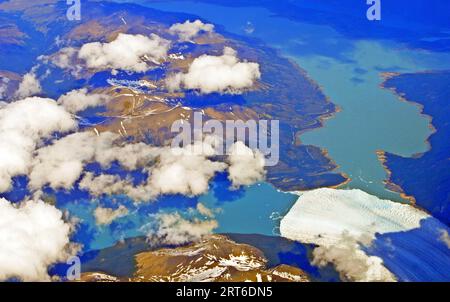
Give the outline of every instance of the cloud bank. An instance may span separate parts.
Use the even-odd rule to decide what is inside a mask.
[[[52,206],[47,204],[42,201],[28,201],[24,202],[18,207],[14,206],[8,201],[4,199],[0,199],[0,280],[6,280],[10,278],[19,278],[24,281],[50,281],[47,271],[48,267],[55,263],[63,261],[65,262],[74,251],[69,242],[69,237],[71,230],[71,225],[64,222],[62,212]]]
[[[191,41],[191,39],[195,38],[199,33],[203,32],[212,33],[214,30],[214,25],[210,24],[206,24],[199,20],[192,21],[188,20],[186,22],[173,24],[169,29],[169,33],[173,34],[178,36],[181,41]]]
[[[168,76],[165,82],[169,91],[176,91],[183,88],[188,89],[197,90],[201,93],[206,94],[215,92],[222,93],[231,93],[236,94],[241,93],[246,89],[250,89],[261,76],[258,63],[242,61],[240,61],[235,50],[229,47],[225,47],[223,56],[219,56],[203,55],[195,59],[191,64],[187,73],[176,73]]]
[[[89,192],[92,196],[111,195],[126,195],[137,201],[148,201],[165,194],[180,194],[188,196],[196,196],[206,193],[209,188],[209,183],[216,173],[224,171],[228,168],[229,176],[233,186],[249,185],[264,178],[264,157],[257,151],[253,151],[240,142],[234,144],[228,159],[224,162],[217,156],[215,147],[216,139],[207,136],[203,141],[182,148],[156,147],[142,143],[134,143],[120,142],[120,135],[110,132],[97,133],[93,131],[75,132],[59,138],[59,136],[77,129],[76,121],[71,113],[106,101],[103,95],[88,95],[85,89],[73,91],[61,97],[58,101],[36,97],[29,98],[0,106],[0,192],[8,192],[12,187],[12,178],[21,175],[28,176],[28,188],[35,197],[39,197],[43,188],[47,186],[55,190],[72,190],[77,183],[79,188]],[[136,170],[149,174],[147,180],[135,185],[131,174],[123,179],[116,175],[85,173],[85,165],[97,162],[105,170],[115,161],[124,169],[130,172]]]

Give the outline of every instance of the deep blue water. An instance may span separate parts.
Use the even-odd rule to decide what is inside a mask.
[[[450,126],[449,122],[450,110],[450,72],[405,74],[392,78],[385,83],[386,87],[394,89],[408,101],[415,102],[423,106],[423,112],[432,117],[432,124],[436,131],[429,139],[430,150],[411,158],[403,157],[389,153],[387,154],[386,165],[392,173],[390,179],[396,184],[400,185],[407,195],[414,196],[418,205],[431,213],[445,223],[450,224],[450,139]]]
[[[350,39],[389,40],[405,43],[410,47],[438,51],[450,51],[450,3],[445,0],[382,1],[381,22],[368,22],[366,15],[368,7],[365,1],[343,0],[328,0],[324,1],[308,0],[241,0],[237,1],[221,0],[199,0],[195,2],[236,8],[243,7],[265,8],[274,15],[299,22],[330,26]],[[333,49],[321,48],[324,53],[328,52],[334,57],[338,56],[344,58],[341,54],[345,53],[348,48],[340,48]],[[142,3],[148,5],[153,5],[154,1],[139,0],[135,3]],[[314,38],[315,45],[327,42]],[[162,0],[158,3],[170,3],[175,1],[167,0]],[[178,1],[189,3],[189,0]],[[311,49],[316,54],[317,49]]]
[[[371,247],[367,249],[368,253],[382,258],[386,267],[397,277],[399,281],[424,281],[441,282],[450,280],[450,247],[445,244],[440,238],[443,231],[450,232],[450,229],[434,218],[429,218],[421,221],[420,228],[404,232],[382,234],[377,236]]]

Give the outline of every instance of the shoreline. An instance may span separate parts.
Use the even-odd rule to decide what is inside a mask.
[[[319,146],[313,145],[307,145],[303,144],[300,138],[301,135],[307,132],[319,129],[325,127],[325,122],[330,119],[335,118],[338,113],[342,112],[342,107],[332,101],[330,97],[326,95],[324,91],[322,86],[311,77],[306,70],[302,68],[298,62],[292,57],[284,54],[280,50],[276,49],[276,52],[281,56],[286,58],[308,81],[312,85],[316,87],[324,96],[327,104],[332,104],[334,108],[334,112],[322,113],[318,118],[319,126],[311,128],[300,130],[295,133],[295,137],[293,143],[295,144],[299,141],[299,145],[308,146],[312,146],[316,147],[320,149],[322,155],[329,160],[331,164],[332,164],[336,167],[330,171],[342,176],[345,180],[338,184],[330,186],[324,186],[330,188],[338,188],[344,186],[353,180],[345,173],[336,171],[342,167],[329,155],[329,151],[325,148]]]
[[[424,112],[425,106],[422,104],[412,100],[409,100],[394,87],[387,87],[386,84],[388,81],[397,77],[407,74],[425,74],[432,73],[432,71],[422,71],[420,72],[409,73],[387,72],[383,72],[379,74],[384,81],[378,86],[382,89],[388,90],[392,92],[397,98],[400,102],[404,102],[416,106],[419,110],[420,116],[426,118],[428,121],[428,127],[431,132],[428,136],[424,141],[427,146],[427,150],[423,152],[416,153],[407,158],[412,158],[419,157],[428,152],[433,148],[430,141],[431,136],[435,134],[437,131],[433,124],[433,117],[429,115]],[[395,183],[392,179],[392,172],[389,167],[387,163],[387,156],[392,153],[382,150],[376,150],[377,157],[383,168],[387,172],[387,177],[384,182],[386,190],[394,190],[394,192],[399,193],[402,198],[410,202],[412,205],[417,206],[417,202],[415,197],[406,193],[405,192],[401,185]]]
[[[424,112],[424,105],[420,103],[410,100],[406,99],[402,94],[398,92],[396,88],[392,87],[386,87],[385,85],[389,80],[403,75],[410,74],[429,74],[434,73],[431,71],[421,71],[423,72],[405,73],[398,73],[384,72],[380,74],[384,81],[378,86],[381,88],[392,92],[397,98],[401,102],[407,103],[416,106],[419,110],[419,115],[424,118],[428,120],[428,127],[431,132],[428,137],[424,140],[425,144],[429,147],[423,152],[419,152],[412,155],[411,157],[415,157],[421,155],[430,151],[432,147],[429,140],[431,136],[437,132],[437,130],[433,124],[433,117],[425,113]]]

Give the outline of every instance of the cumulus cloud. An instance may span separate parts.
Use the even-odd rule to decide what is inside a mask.
[[[192,21],[188,20],[186,22],[173,24],[169,29],[170,34],[178,35],[181,41],[189,41],[197,36],[199,33],[204,32],[212,33],[214,30],[214,25],[210,24],[206,24],[199,20]]]
[[[100,207],[97,207],[94,211],[94,216],[97,224],[100,225],[108,225],[112,223],[115,219],[125,216],[128,214],[128,210],[125,206],[121,205],[116,209]]]
[[[64,221],[62,212],[54,207],[41,201],[28,201],[24,202],[19,206],[14,206],[5,199],[0,199],[0,280],[5,280],[11,278],[19,278],[25,281],[50,281],[47,271],[48,267],[55,263],[67,260],[69,256],[75,252],[69,241],[72,226]]]
[[[264,168],[265,164],[264,155],[257,150],[253,150],[248,147],[242,142],[238,141],[232,145],[229,151],[229,165],[228,169],[229,175],[228,177],[231,181],[233,187],[238,187],[242,185],[250,185],[256,182],[264,180],[265,172]]]
[[[153,227],[148,234],[148,238],[153,244],[172,245],[179,245],[199,241],[205,236],[211,234],[213,230],[219,226],[216,220],[200,220],[196,218],[190,219],[183,218],[179,213],[161,213],[154,216],[155,220]]]
[[[384,267],[382,258],[374,256],[369,256],[361,250],[359,241],[344,232],[339,240],[335,244],[327,246],[319,246],[313,250],[313,264],[322,267],[332,263],[338,273],[339,272],[342,280],[346,281],[369,282],[392,282],[396,281],[395,276],[388,270]]]
[[[82,111],[90,107],[94,107],[106,104],[110,99],[109,95],[101,94],[88,94],[88,90],[85,88],[81,88],[83,89],[73,90],[63,95],[58,99],[58,103],[62,105],[68,112],[75,113]]]
[[[33,70],[26,74],[25,74],[21,82],[20,83],[18,88],[14,96],[19,99],[25,98],[31,96],[36,95],[42,92],[42,89],[39,80],[38,80],[34,70]]]
[[[31,165],[33,154],[37,146],[43,139],[48,138],[55,132],[67,132],[76,128],[76,123],[72,116],[61,107],[53,100],[36,97],[32,97],[11,103],[0,108],[0,192],[5,192],[11,189],[11,179],[15,176],[27,174]]]
[[[170,194],[199,195],[205,193],[208,189],[209,180],[218,172],[222,171],[227,168],[225,163],[210,160],[208,154],[214,154],[213,146],[205,144],[203,147],[205,151],[209,148],[211,153],[207,152],[197,153],[194,145],[187,146],[184,148],[173,148],[168,150],[168,152],[162,152],[157,162],[151,171],[151,175],[148,183],[157,194]]]
[[[78,52],[78,58],[84,60],[88,68],[100,70],[108,69],[117,70],[122,70],[136,72],[144,72],[152,68],[148,63],[157,64],[162,60],[166,58],[170,42],[152,33],[149,37],[140,34],[134,35],[120,33],[113,42],[105,43],[95,42],[84,44]]]
[[[167,89],[171,91],[179,90],[183,88],[197,90],[204,94],[216,92],[223,93],[242,93],[244,89],[250,89],[261,76],[258,63],[244,61],[240,62],[236,51],[229,47],[225,47],[223,56],[219,56],[203,55],[195,59],[190,65],[187,73],[176,73],[169,76],[165,80]]]

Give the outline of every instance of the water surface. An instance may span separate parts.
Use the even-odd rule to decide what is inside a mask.
[[[320,85],[332,102],[340,106],[342,111],[325,123],[325,127],[301,134],[301,139],[304,144],[312,144],[326,149],[333,160],[340,166],[339,170],[350,176],[351,182],[345,187],[358,188],[383,198],[399,201],[404,201],[397,193],[387,190],[384,185],[387,175],[376,155],[378,149],[401,155],[407,156],[426,151],[428,147],[426,140],[431,133],[428,118],[420,114],[420,109],[413,104],[402,102],[390,91],[381,88],[384,72],[411,72],[432,69],[450,69],[450,55],[446,53],[406,49],[404,45],[391,41],[354,40],[339,33],[329,26],[298,22],[273,15],[268,9],[254,7],[226,7],[189,1],[181,2],[172,1],[168,2],[148,3],[144,1],[143,5],[167,11],[192,13],[221,26],[228,32],[261,39],[271,46],[280,50],[281,54],[292,58]]]

